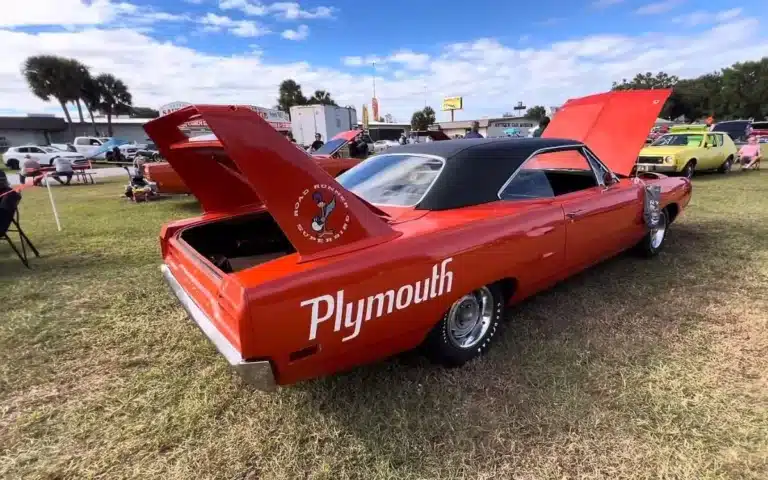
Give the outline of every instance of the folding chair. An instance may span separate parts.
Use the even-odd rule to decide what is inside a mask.
[[[0,195],[0,236],[7,241],[22,262],[27,268],[31,268],[28,261],[27,250],[27,245],[37,258],[41,255],[26,235],[20,225],[18,206],[21,200],[21,194],[14,189]],[[8,234],[10,233],[17,233],[22,248],[19,249]]]

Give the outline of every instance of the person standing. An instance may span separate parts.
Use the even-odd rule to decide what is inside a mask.
[[[541,136],[549,124],[550,122],[550,118],[546,116],[544,116],[540,121],[537,129],[533,132],[532,136],[535,137],[541,137]]]
[[[316,151],[320,149],[324,144],[324,143],[321,138],[322,138],[320,133],[316,133],[314,142],[311,145],[311,151]]]
[[[472,124],[470,132],[467,133],[464,138],[484,138],[482,134],[479,133],[479,122],[475,121]]]

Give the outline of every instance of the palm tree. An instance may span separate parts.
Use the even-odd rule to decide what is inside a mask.
[[[132,101],[132,97],[126,85],[120,80],[110,74],[101,74],[94,78],[99,87],[101,99],[98,105],[98,110],[106,114],[108,122],[108,136],[113,136],[112,124],[111,123],[112,115],[127,114],[131,113]]]
[[[336,105],[336,103],[332,98],[330,93],[326,91],[322,90],[316,90],[313,95],[308,101],[309,104],[334,105]]]
[[[70,60],[60,57],[51,55],[29,56],[22,65],[22,73],[25,78],[32,93],[42,100],[47,102],[54,98],[60,103],[69,126],[70,133],[74,136],[72,120],[66,105],[68,101],[73,101],[78,97],[73,88],[76,83],[77,72]]]
[[[68,60],[69,66],[72,70],[73,82],[73,95],[75,96],[74,100],[79,114],[80,123],[83,124],[85,123],[81,104],[82,92],[85,84],[91,77],[88,67],[77,60],[73,59]]]
[[[100,86],[93,77],[89,75],[84,81],[81,87],[80,97],[82,100],[89,114],[94,131],[94,135],[98,135],[93,112],[98,110],[101,103],[101,91]]]
[[[300,85],[291,79],[287,79],[280,83],[279,87],[278,108],[282,111],[287,112],[290,118],[290,107],[297,105],[303,105],[307,103],[307,99],[303,95]]]

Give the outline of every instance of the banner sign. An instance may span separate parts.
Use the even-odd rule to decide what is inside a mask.
[[[260,114],[260,116],[277,130],[291,130],[291,123],[288,114],[279,110],[274,109],[270,109],[252,105],[247,105],[248,108]],[[175,101],[162,106],[159,109],[160,115],[163,116],[191,105],[191,103],[179,101]],[[203,127],[208,126],[204,120],[193,120],[182,124],[180,128]]]
[[[463,109],[463,97],[448,97],[443,99],[442,104],[442,111],[461,110]]]

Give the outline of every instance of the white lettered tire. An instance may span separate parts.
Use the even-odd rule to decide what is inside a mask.
[[[499,285],[486,285],[466,294],[452,304],[441,320],[428,335],[424,345],[427,356],[435,362],[450,367],[460,366],[472,359],[480,356],[488,350],[495,336],[503,316],[505,303],[503,293]]]

